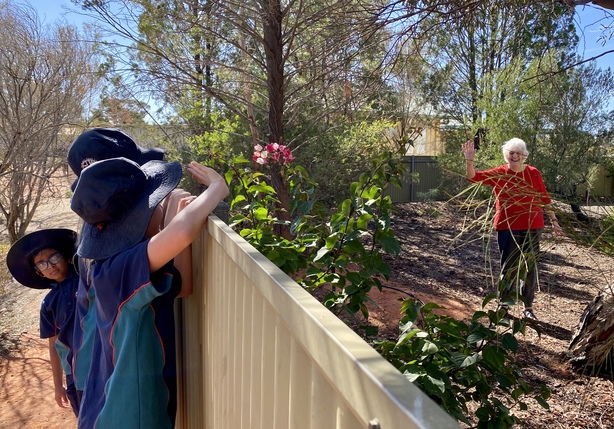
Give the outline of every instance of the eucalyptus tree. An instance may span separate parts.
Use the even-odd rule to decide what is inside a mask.
[[[52,176],[65,162],[67,146],[72,139],[71,126],[77,124],[83,114],[83,103],[96,85],[96,66],[90,45],[83,42],[75,27],[57,25],[43,26],[36,13],[31,7],[0,1],[0,184],[0,210],[4,218],[10,241],[14,242],[24,234],[37,208],[52,189]]]
[[[607,99],[614,90],[614,81],[611,71],[598,69],[593,63],[560,72],[558,61],[559,56],[555,51],[535,60],[527,66],[519,60],[513,62],[505,69],[498,72],[494,79],[497,90],[485,93],[479,104],[480,109],[489,112],[483,123],[491,130],[490,139],[501,142],[514,135],[524,139],[531,153],[529,162],[539,168],[549,189],[563,197],[571,197],[576,186],[587,181],[592,168],[603,161],[608,145],[604,138],[597,137],[607,132]],[[499,159],[498,146],[493,148],[493,156]],[[501,100],[500,93],[505,93],[506,97]]]
[[[577,42],[573,26],[573,14],[568,7],[555,3],[529,2],[521,0],[502,2],[485,0],[462,5],[457,2],[411,1],[405,2],[406,10],[399,16],[403,30],[410,34],[419,34],[423,44],[422,54],[428,66],[420,86],[423,90],[425,100],[437,107],[440,113],[470,125],[486,114],[478,110],[478,102],[485,91],[491,91],[495,83],[487,79],[493,72],[503,69],[517,58],[527,64],[555,48],[561,53],[560,62],[561,68],[570,63]]]

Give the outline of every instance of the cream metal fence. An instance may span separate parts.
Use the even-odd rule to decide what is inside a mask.
[[[194,293],[182,302],[183,343],[179,360],[184,362],[181,379],[177,427],[184,429],[284,429],[414,428],[459,429],[458,424],[348,327],[325,308],[320,303],[215,216],[211,216],[207,228],[193,246],[195,269]]]

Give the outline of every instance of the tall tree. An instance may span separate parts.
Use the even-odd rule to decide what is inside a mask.
[[[604,139],[595,137],[607,131],[607,114],[605,108],[608,95],[614,90],[614,82],[611,71],[598,69],[593,65],[586,65],[560,72],[557,53],[553,52],[531,62],[527,68],[521,60],[514,62],[495,77],[497,91],[484,94],[479,107],[489,113],[484,124],[491,129],[491,138],[499,143],[515,135],[525,140],[531,153],[529,162],[539,168],[549,189],[569,197],[575,186],[586,181],[593,167],[604,159]],[[500,159],[497,146],[493,155]],[[505,99],[501,98],[500,93],[506,93]]]
[[[33,8],[0,1],[0,182],[0,210],[5,220],[10,241],[14,242],[24,234],[36,209],[51,186],[51,178],[61,165],[65,164],[66,150],[71,139],[70,126],[78,122],[82,114],[82,103],[95,85],[96,78],[92,52],[88,44],[79,41],[77,30],[69,26],[43,27]]]
[[[207,116],[211,108],[222,108],[242,119],[251,127],[252,138],[246,141],[245,151],[251,150],[254,141],[282,143],[294,149],[305,136],[300,130],[313,129],[329,116],[347,113],[349,104],[355,111],[368,106],[382,89],[381,76],[374,72],[381,61],[375,54],[382,49],[383,40],[375,38],[379,33],[368,1],[348,0],[300,2],[283,2],[276,0],[223,1],[191,0],[173,2],[133,0],[115,0],[106,2],[82,2],[112,30],[133,43],[124,45],[129,54],[113,55],[114,71],[118,73],[130,71],[131,89],[140,83],[165,95],[165,99],[180,107],[187,100],[200,111],[197,133],[208,126]],[[288,199],[286,184],[277,168],[272,168],[272,181],[280,199],[279,218],[287,219]],[[306,111],[311,112],[308,124],[304,121]]]
[[[111,95],[106,95],[100,100],[100,104],[98,108],[92,110],[90,114],[91,118],[89,122],[102,126],[106,125],[110,125],[114,126],[144,124],[146,123],[145,119],[146,115],[147,106],[144,106],[136,100],[132,99],[121,99]]]
[[[498,70],[502,70],[514,60],[520,60],[527,64],[555,48],[561,55],[559,59],[561,69],[572,61],[577,40],[573,26],[573,15],[570,10],[559,4],[532,3],[524,1],[497,2],[492,0],[484,0],[465,4],[430,1],[418,2],[408,1],[404,31],[413,34],[419,34],[425,41],[423,55],[429,66],[424,78],[425,99],[437,107],[444,115],[471,125],[486,113],[478,110],[478,103],[485,91],[492,92],[495,82],[489,79]],[[445,32],[441,31],[443,25],[447,27]]]

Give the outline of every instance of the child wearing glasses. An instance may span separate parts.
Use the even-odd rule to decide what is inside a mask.
[[[75,388],[72,371],[73,333],[76,295],[79,279],[72,262],[77,246],[77,233],[68,229],[44,229],[26,235],[12,245],[7,255],[6,260],[9,271],[18,282],[25,286],[36,289],[50,289],[42,302],[40,313],[40,337],[49,339],[49,355],[53,377],[56,403],[63,408],[71,407],[77,417],[79,412],[80,394]]]

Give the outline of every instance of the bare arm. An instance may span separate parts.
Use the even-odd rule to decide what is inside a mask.
[[[49,353],[54,385],[55,400],[58,405],[63,408],[69,408],[69,403],[63,381],[63,370],[61,365],[60,358],[55,347],[55,342],[57,335],[48,339]]]
[[[476,151],[474,147],[474,143],[473,140],[469,140],[462,146],[462,150],[465,158],[466,166],[466,175],[467,179],[471,179],[475,177],[474,160]]]
[[[151,273],[156,271],[187,248],[198,235],[204,226],[209,215],[228,194],[229,190],[223,177],[214,170],[192,161],[187,168],[196,181],[207,186],[206,190],[187,205],[183,210],[179,211],[164,229],[150,239],[147,249],[150,269]]]
[[[550,204],[544,206],[544,210],[548,216],[552,225],[553,229],[553,235],[558,236],[564,236],[565,234],[563,230],[558,223],[555,213]]]
[[[177,297],[182,297],[190,295],[193,291],[192,272],[192,250],[191,244],[174,258],[174,265],[181,275],[181,290]],[[166,228],[175,216],[182,210],[192,201],[196,198],[186,191],[182,189],[175,189],[169,196],[167,200],[167,207],[164,220],[164,228]]]

